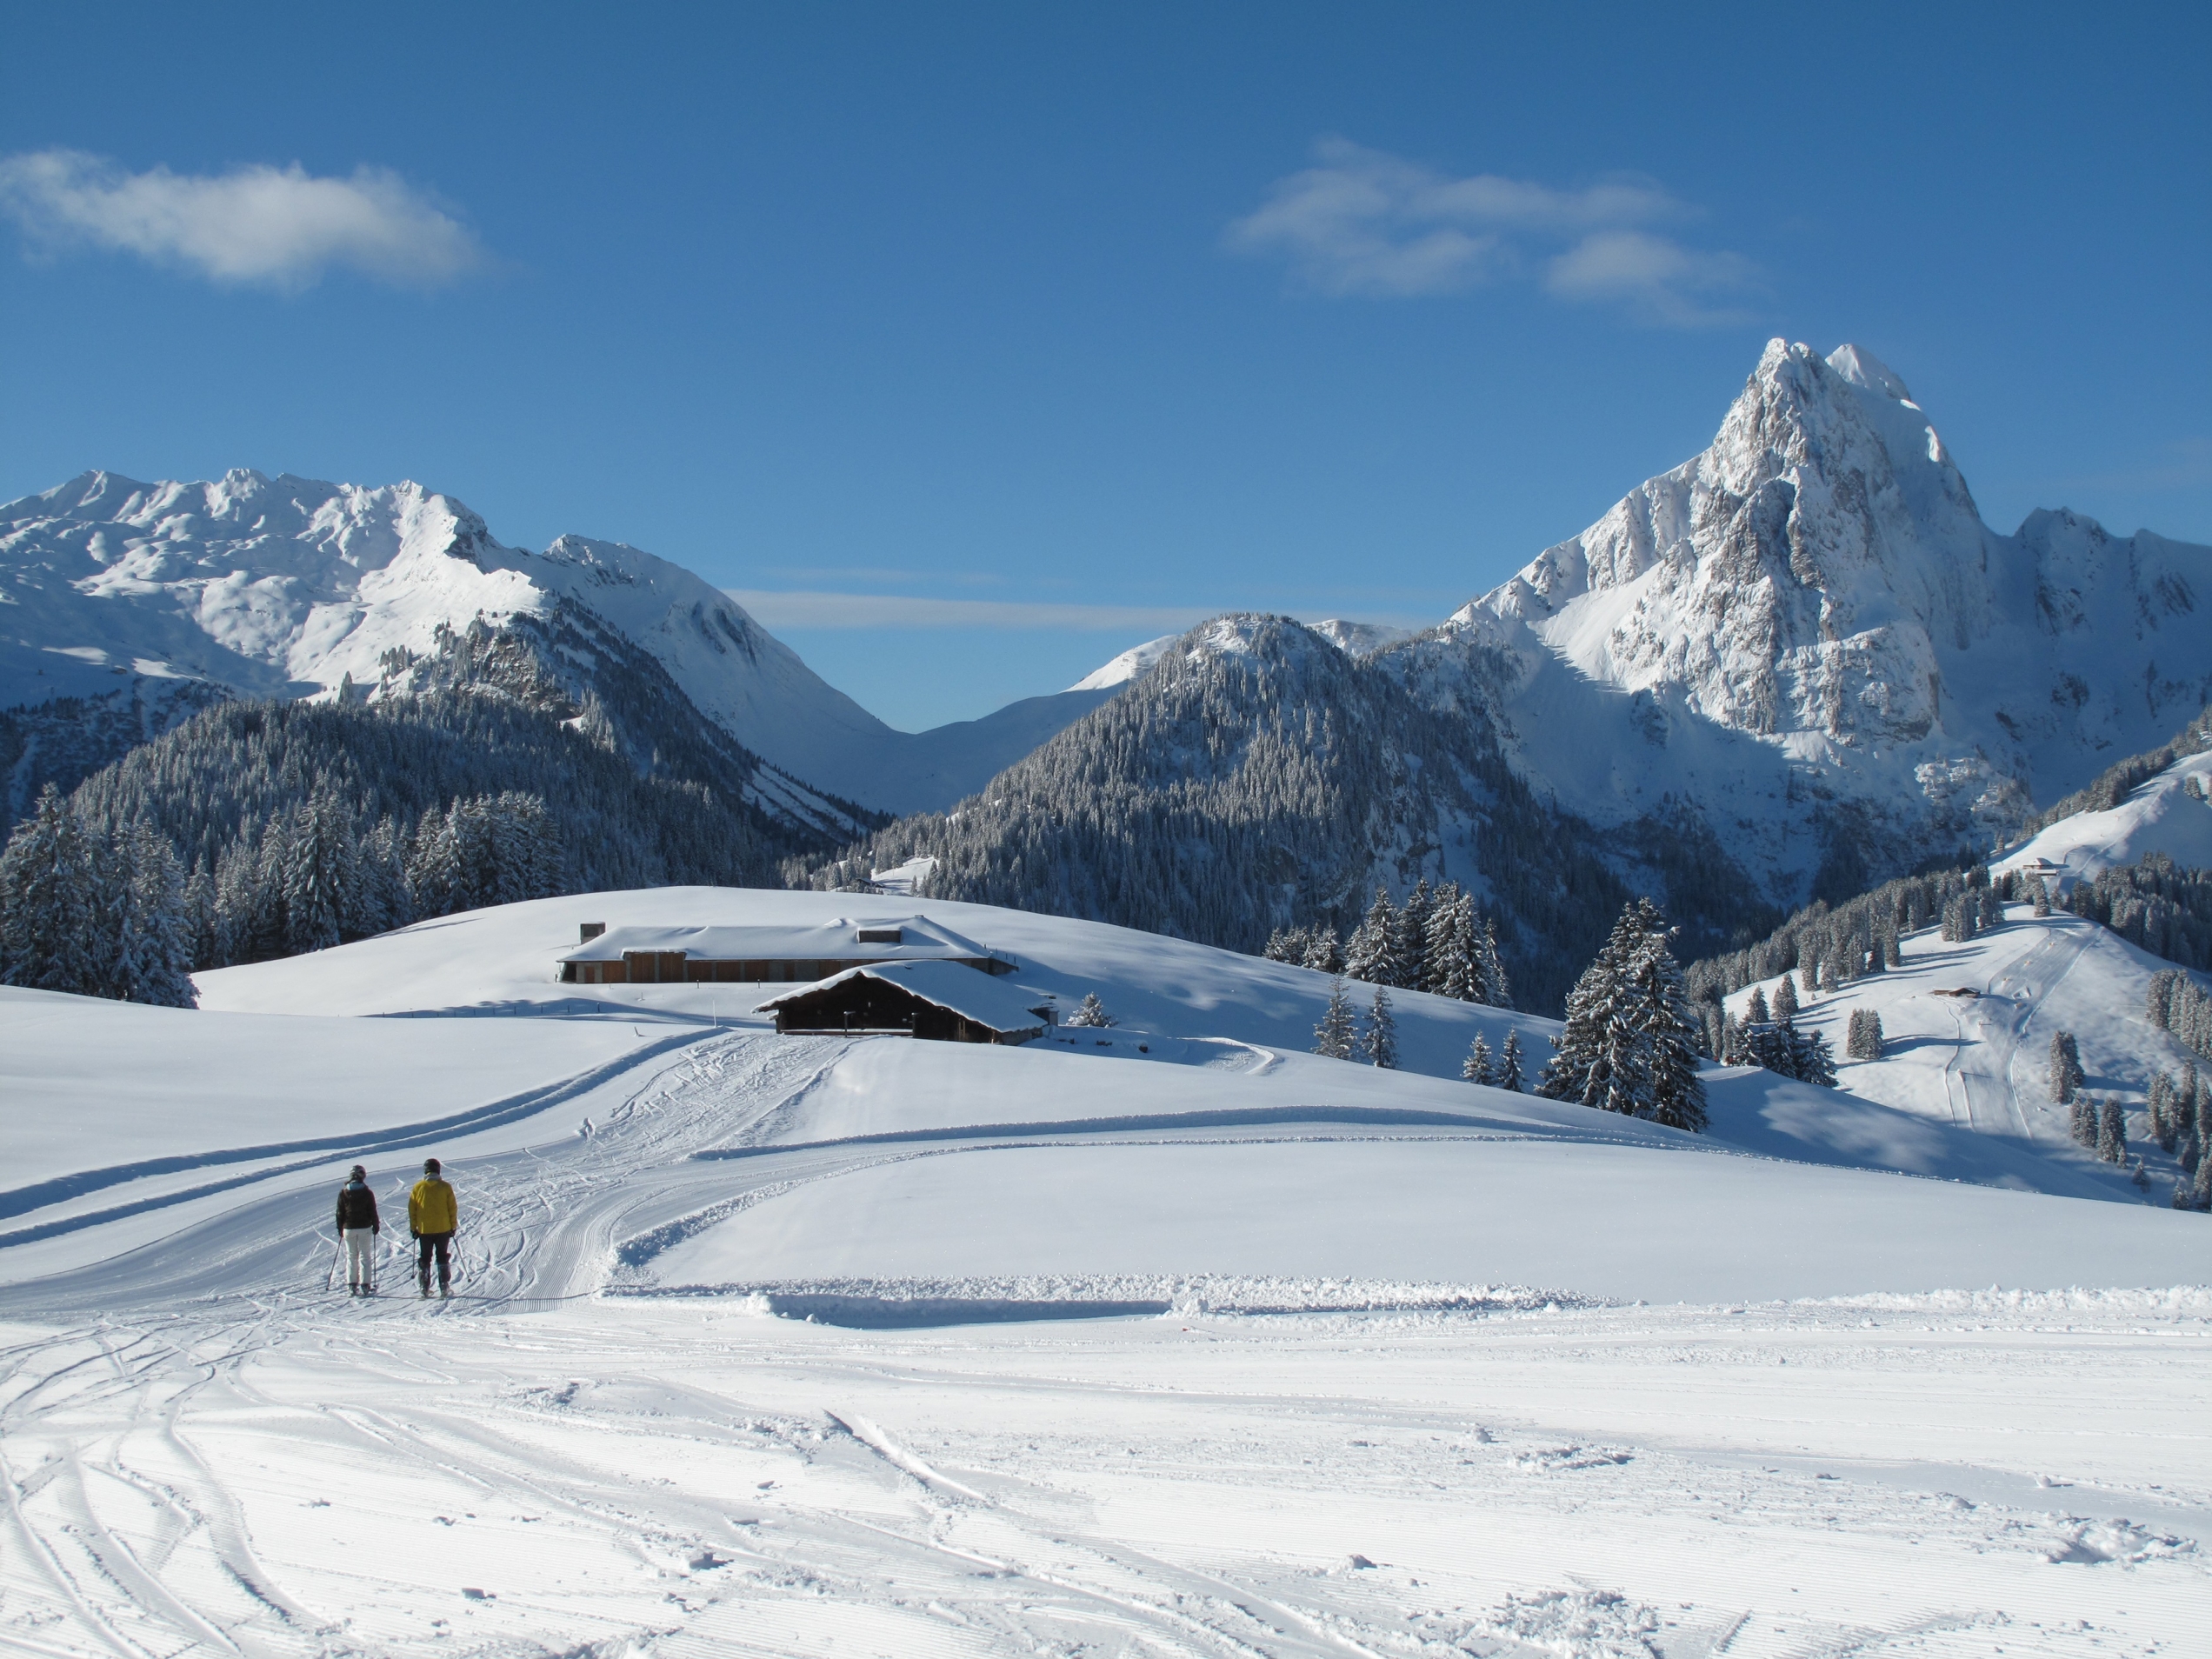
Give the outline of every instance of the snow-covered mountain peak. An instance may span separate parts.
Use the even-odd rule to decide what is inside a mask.
[[[2122,540],[2071,512],[2035,513],[2010,537],[1989,530],[1941,435],[1896,373],[1856,344],[1829,352],[1773,340],[1703,452],[1629,492],[1602,518],[1454,614],[1444,637],[1497,650],[1495,692],[1525,763],[1584,815],[1613,823],[1701,802],[1730,847],[1789,901],[1842,837],[1885,837],[1895,856],[1951,838],[1985,844],[2024,818],[2030,802],[2077,788],[2115,754],[2150,748],[2212,696],[2212,640],[2193,617],[2195,594],[2212,580],[2212,552],[2146,534]],[[1438,650],[1417,640],[1393,654],[1429,663]],[[1849,812],[1802,804],[1849,800]]]
[[[1867,350],[1847,343],[1830,353],[1825,361],[1854,386],[1882,394],[1897,402],[1909,403],[1914,401],[1902,379]]]
[[[99,471],[0,508],[0,591],[8,602],[0,643],[0,706],[113,692],[117,676],[196,680],[244,695],[291,696],[381,683],[392,663],[435,654],[442,631],[547,616],[565,601],[579,604],[655,656],[699,710],[756,752],[792,770],[850,740],[876,741],[889,729],[816,677],[726,596],[683,568],[625,545],[564,536],[542,556],[500,544],[480,516],[456,499],[411,482],[370,488],[236,470],[214,481],[145,483]]]
[[[1068,692],[1083,692],[1103,690],[1129,683],[1149,670],[1182,636],[1169,635],[1156,638],[1122,652],[1067,689]]]

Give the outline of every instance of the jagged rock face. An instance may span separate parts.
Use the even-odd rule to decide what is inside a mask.
[[[1729,852],[1764,876],[1777,900],[1800,897],[1845,816],[1881,843],[1874,864],[2002,834],[2042,799],[2077,787],[2116,753],[2156,743],[2212,694],[2212,639],[2193,619],[2195,591],[2212,576],[2212,551],[2142,534],[2122,542],[2072,515],[2034,515],[2014,537],[1989,531],[1939,435],[1896,374],[1849,345],[1829,356],[1775,340],[1703,454],[1635,490],[1599,522],[1454,615],[1442,636],[1489,646],[1511,665],[1493,678],[1494,713],[1528,775],[1601,823],[1627,823],[1669,801],[1700,806]],[[1442,675],[1434,640],[1402,647],[1409,685],[1425,678],[1435,703]]]

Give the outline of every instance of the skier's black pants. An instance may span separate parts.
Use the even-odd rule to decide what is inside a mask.
[[[430,1286],[431,1263],[435,1255],[440,1291],[450,1289],[450,1249],[453,1236],[451,1233],[418,1235],[418,1283],[423,1291],[427,1292]]]

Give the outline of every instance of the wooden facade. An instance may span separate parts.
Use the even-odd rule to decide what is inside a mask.
[[[774,1009],[777,1031],[786,1034],[903,1035],[925,1040],[1016,1045],[1041,1034],[1043,1022],[1004,1031],[937,1003],[896,983],[863,974],[851,976],[780,1000]]]

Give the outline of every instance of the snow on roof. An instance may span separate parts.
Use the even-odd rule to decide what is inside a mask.
[[[987,960],[995,957],[992,950],[923,916],[873,919],[837,918],[816,927],[769,926],[614,927],[559,958],[565,963],[619,961],[625,951],[683,951],[691,958],[705,960],[834,960],[865,956],[917,960]],[[899,936],[863,940],[863,932]]]
[[[755,1012],[770,1013],[826,989],[863,975],[903,988],[918,997],[1001,1033],[1042,1029],[1045,1022],[1040,1009],[1050,1005],[1051,999],[1043,993],[1011,985],[956,963],[943,961],[912,961],[856,967],[759,1004]]]

